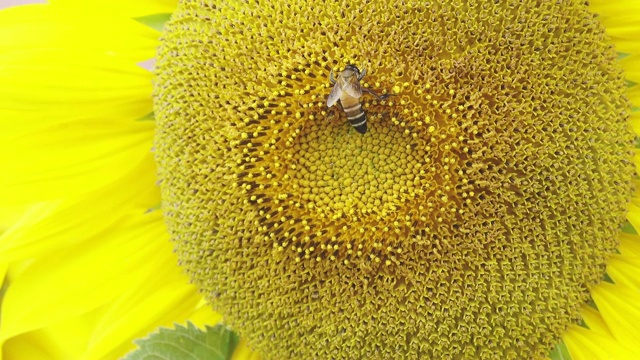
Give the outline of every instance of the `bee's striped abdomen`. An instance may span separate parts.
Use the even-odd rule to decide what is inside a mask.
[[[365,134],[367,130],[367,124],[366,115],[358,99],[349,96],[347,100],[347,98],[340,99],[349,122],[360,134]]]

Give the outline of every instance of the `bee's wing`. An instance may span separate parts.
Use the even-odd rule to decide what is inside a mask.
[[[339,82],[338,83],[337,81],[329,95],[327,101],[327,107],[331,107],[338,101],[342,94],[342,88]]]
[[[356,76],[352,76],[347,79],[347,80],[343,82],[342,87],[344,91],[345,91],[351,96],[355,98],[360,98],[362,95],[362,88]]]

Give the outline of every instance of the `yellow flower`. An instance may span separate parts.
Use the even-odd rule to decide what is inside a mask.
[[[419,276],[407,272],[399,282],[396,270],[413,261],[409,269],[456,270],[443,266],[453,248],[490,259],[476,264],[494,275],[507,263],[492,255],[506,253],[506,243],[490,244],[504,235],[491,221],[467,216],[481,214],[499,222],[503,207],[491,195],[514,184],[490,182],[511,150],[497,133],[490,133],[469,114],[488,111],[477,104],[510,104],[501,85],[536,86],[542,81],[562,84],[563,69],[538,69],[533,62],[524,74],[476,89],[484,98],[475,100],[458,81],[483,69],[465,67],[479,58],[493,60],[489,54],[452,49],[456,58],[429,58],[450,48],[399,49],[412,34],[406,29],[425,30],[418,8],[382,21],[393,9],[375,15],[382,20],[355,27],[348,47],[340,40],[346,25],[335,20],[366,9],[327,6],[325,15],[301,17],[295,5],[272,6],[284,21],[264,19],[265,29],[284,29],[281,33],[260,33],[253,12],[238,5],[224,9],[222,3],[207,11],[185,1],[162,43],[156,100],[159,118],[156,146],[166,219],[184,267],[214,305],[257,348],[271,354],[349,357],[387,355],[393,344],[407,354],[466,354],[452,332],[439,334],[425,314],[441,318],[440,325],[468,321],[462,313],[446,317],[437,305],[463,297],[460,293],[441,294],[437,283],[428,293],[434,297],[415,299],[406,291]],[[172,1],[96,2],[89,8],[83,2],[58,0],[52,4],[19,7],[0,11],[0,111],[2,150],[0,266],[6,273],[2,296],[0,335],[4,358],[118,358],[134,347],[131,342],[158,327],[188,320],[200,325],[216,323],[221,317],[210,310],[178,267],[159,210],[160,198],[150,151],[155,123],[148,119],[151,112],[151,74],[136,64],[154,56],[160,33],[132,19],[174,11]],[[553,262],[569,256],[561,246],[538,266],[523,262],[523,269],[539,268],[538,279],[529,270],[515,285],[546,284],[552,300],[529,314],[533,322],[492,328],[488,336],[511,342],[514,354],[528,354],[518,347],[532,339],[510,338],[499,331],[541,326],[515,335],[539,336],[529,353],[540,357],[561,337],[573,359],[636,358],[640,333],[640,239],[633,230],[614,235],[628,191],[624,161],[616,168],[604,167],[616,159],[615,145],[626,151],[625,115],[612,113],[627,108],[620,96],[618,63],[608,61],[596,23],[588,22],[574,37],[589,40],[604,81],[587,78],[583,91],[604,106],[556,125],[566,129],[552,145],[556,158],[531,152],[526,161],[551,168],[562,163],[564,153],[580,154],[592,164],[601,159],[607,179],[583,181],[579,168],[548,180],[557,187],[543,199],[575,228],[557,232],[521,215],[532,230],[512,222],[506,230],[530,231],[553,245],[567,237],[588,245],[584,273],[572,266],[556,267]],[[323,107],[330,89],[327,72],[352,62],[369,67],[364,86],[396,94],[383,102],[368,97],[363,103],[369,118],[369,133],[363,137],[348,128],[340,109]],[[597,1],[590,4],[611,37],[630,85],[626,94],[635,106],[639,103],[638,6],[634,1]],[[402,60],[418,51],[435,65],[418,77]],[[478,247],[454,237],[432,237],[447,228],[454,232],[469,225],[478,237]],[[528,130],[515,108],[512,115],[497,119],[510,136]],[[449,34],[447,13],[458,19],[465,9],[451,8],[425,24]],[[551,104],[570,117],[582,109],[574,103],[547,103],[544,98],[532,101],[542,113]],[[391,301],[390,311],[372,314],[370,323],[352,322],[352,313],[383,309],[379,301]],[[625,217],[640,230],[640,202],[635,194]],[[298,301],[327,295],[345,278],[350,281],[335,298],[301,305]],[[450,280],[472,286],[509,285],[510,281],[481,282],[472,276]],[[386,178],[357,173],[358,160],[366,161]],[[492,309],[492,320],[505,323],[512,307]],[[563,275],[543,269],[569,271],[572,286],[558,287]],[[477,356],[500,347],[480,339]],[[542,125],[532,139],[545,139],[544,118],[531,118]],[[583,119],[592,123],[573,136],[571,127]],[[365,47],[378,30],[381,49]],[[389,275],[389,283],[376,283],[373,270]],[[415,27],[394,29],[390,24],[413,20]],[[369,281],[377,287],[366,292],[379,298],[359,297]],[[584,149],[572,148],[574,137],[583,136]],[[264,261],[273,277],[268,278],[254,259]],[[559,22],[555,28],[544,26],[527,30],[563,31]],[[595,285],[606,262],[607,280]],[[410,313],[418,302],[432,310]],[[584,94],[571,93],[570,101],[586,101]],[[485,77],[500,72],[488,62]],[[607,194],[601,199],[588,198],[589,191]],[[557,59],[557,64],[571,68],[571,59]],[[549,70],[559,78],[535,78]],[[635,111],[630,124],[640,133]],[[314,26],[290,26],[304,19]],[[504,287],[502,297],[520,290]],[[534,189],[514,179],[518,189]],[[481,248],[493,249],[487,254],[472,252]],[[583,323],[575,322],[579,305]],[[553,45],[531,42],[530,48]],[[443,328],[461,334],[465,328]],[[523,175],[537,168],[521,167]],[[316,43],[332,47],[305,48]],[[588,235],[577,229],[594,227]],[[337,166],[332,174],[322,167]],[[241,348],[236,356],[250,356]]]

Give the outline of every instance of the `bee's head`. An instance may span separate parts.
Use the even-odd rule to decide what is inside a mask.
[[[346,71],[348,70],[353,71],[356,75],[356,76],[360,74],[360,70],[359,69],[356,65],[351,64],[347,64],[349,65],[346,65],[344,70]]]

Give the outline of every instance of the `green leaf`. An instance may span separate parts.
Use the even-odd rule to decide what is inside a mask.
[[[555,360],[571,360],[571,357],[567,349],[565,344],[563,342],[559,342],[554,348],[549,355],[550,359]]]
[[[134,341],[140,348],[125,356],[124,360],[149,360],[160,359],[165,360],[169,359],[210,360],[230,360],[239,340],[238,336],[226,326],[219,324],[214,327],[206,326],[206,332],[189,322],[186,327],[177,325],[175,329],[159,328],[158,332],[153,333],[144,339]]]
[[[170,13],[161,13],[159,14],[155,14],[134,18],[139,22],[152,28],[159,31],[162,31],[164,25],[169,19],[171,15]]]

